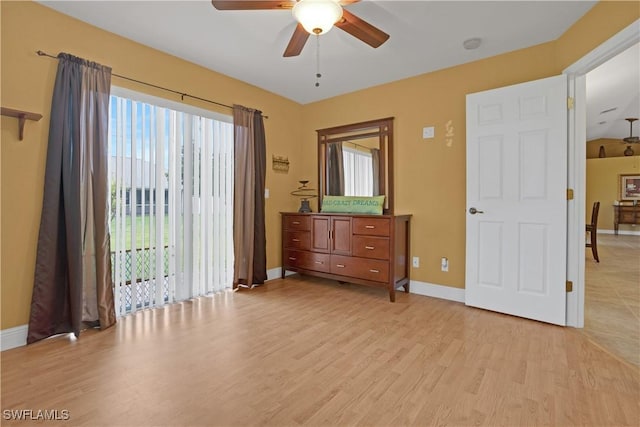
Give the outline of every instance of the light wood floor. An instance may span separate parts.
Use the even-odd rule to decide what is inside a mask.
[[[78,341],[59,338],[2,353],[2,409],[68,409],[71,420],[54,424],[99,426],[202,425],[242,426],[247,425],[370,425],[391,426],[414,425],[461,426],[465,425],[510,426],[533,425],[638,425],[640,418],[640,379],[638,370],[599,348],[579,331],[470,308],[459,303],[400,293],[392,304],[383,290],[313,279],[302,281],[293,277],[252,290],[222,294],[127,317],[108,331],[84,333]]]
[[[595,262],[591,253],[591,249],[587,249],[585,271],[585,325],[583,332],[596,343],[605,349],[636,366],[640,366],[640,236],[616,235],[598,235],[598,248],[600,263]]]

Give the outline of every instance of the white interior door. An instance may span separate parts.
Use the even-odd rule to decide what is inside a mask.
[[[565,326],[566,295],[565,291],[566,269],[567,220],[566,215],[567,147],[567,77],[563,75],[493,90],[467,95],[467,185],[466,280],[465,301],[467,305]]]

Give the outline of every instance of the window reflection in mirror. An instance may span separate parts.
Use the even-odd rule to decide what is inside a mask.
[[[327,145],[328,152],[327,175],[327,194],[334,195],[357,196],[376,196],[380,194],[379,177],[380,154],[378,138],[353,142],[349,141],[332,143]]]

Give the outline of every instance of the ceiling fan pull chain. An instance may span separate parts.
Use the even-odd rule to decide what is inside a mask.
[[[320,67],[320,35],[316,33],[316,81],[315,86],[318,87],[320,86],[319,79],[321,78]]]

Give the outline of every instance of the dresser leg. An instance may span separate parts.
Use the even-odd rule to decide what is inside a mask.
[[[395,302],[395,288],[391,288],[389,291],[390,302]]]
[[[403,285],[403,287],[406,293],[410,293],[410,282],[407,282],[407,283]]]

